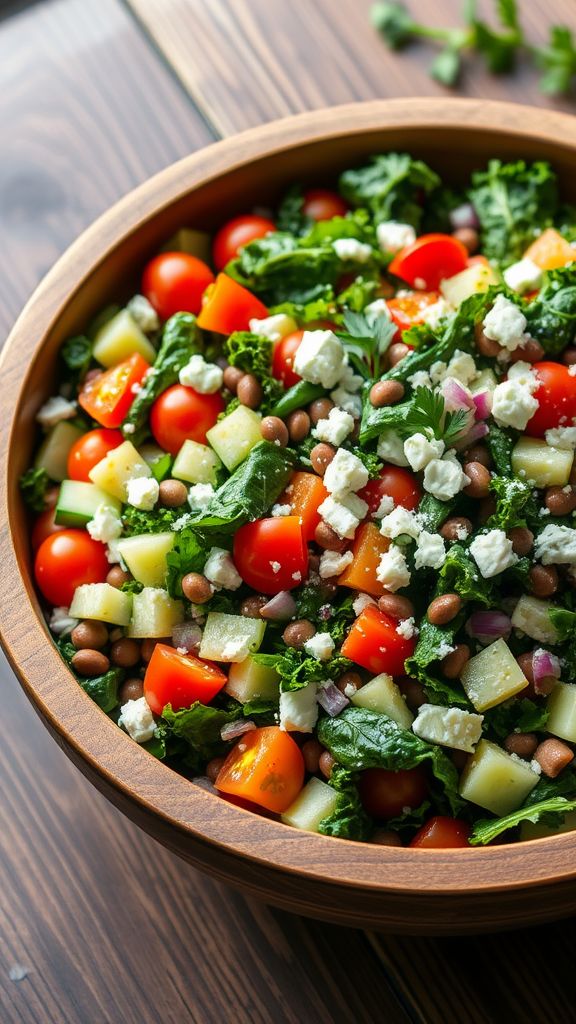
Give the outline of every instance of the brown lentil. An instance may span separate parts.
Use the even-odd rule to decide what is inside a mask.
[[[558,587],[559,578],[557,569],[553,566],[544,566],[540,564],[536,564],[529,570],[529,582],[532,593],[537,597],[545,598],[554,594]]]
[[[287,646],[297,648],[302,648],[306,642],[315,635],[316,629],[311,621],[304,619],[300,619],[289,624],[285,629],[283,633],[283,639]]]
[[[182,589],[185,597],[195,604],[202,604],[209,600],[213,594],[213,588],[207,577],[200,573],[190,572],[183,577],[182,582]]]
[[[529,553],[534,543],[534,536],[531,530],[526,527],[514,527],[508,531],[507,535],[508,539],[512,542],[512,546],[514,553],[522,557]]]
[[[168,479],[162,481],[159,486],[159,500],[162,505],[169,508],[178,508],[186,503],[188,492],[184,482],[174,479]]]
[[[545,505],[553,516],[566,516],[576,509],[576,492],[572,489],[568,491],[559,486],[551,486],[545,491],[544,500]]]
[[[293,411],[287,418],[286,423],[288,430],[290,439],[295,443],[299,443],[307,437],[310,430],[311,422],[310,417],[306,411],[302,409]]]
[[[172,645],[171,637],[167,637],[165,638],[145,638],[141,644],[141,660],[147,664],[151,658],[157,643]]]
[[[122,637],[113,644],[110,650],[110,659],[113,665],[123,668],[131,668],[138,664],[140,660],[140,644],[137,640],[127,637]]]
[[[489,471],[484,465],[479,462],[469,462],[464,465],[464,473],[470,478],[470,483],[464,488],[464,492],[467,496],[478,499],[487,497],[490,492],[490,486],[491,476]]]
[[[334,408],[334,404],[329,398],[320,398],[313,401],[308,408],[308,414],[313,425],[317,425],[320,420],[328,418],[331,409]]]
[[[493,515],[494,515],[497,509],[495,498],[491,495],[480,500],[478,511],[478,517],[479,523],[483,524]]]
[[[564,350],[561,357],[561,361],[568,366],[576,364],[576,347],[569,347]]]
[[[370,839],[373,844],[394,847],[402,847],[402,841],[400,837],[396,832],[382,828],[375,830]]]
[[[342,674],[337,680],[335,685],[345,696],[349,695],[344,693],[347,687],[352,686],[356,691],[362,687],[363,683],[361,676],[356,671],[349,670]]]
[[[452,236],[464,246],[470,255],[474,254],[478,250],[479,244],[479,235],[478,231],[470,227],[463,227],[457,229],[452,232]]]
[[[109,637],[107,628],[104,623],[98,621],[88,620],[84,620],[77,625],[71,632],[71,640],[73,645],[77,650],[84,649],[94,649],[98,650],[102,648],[107,644]]]
[[[488,357],[497,357],[501,350],[501,346],[494,340],[487,337],[480,322],[480,324],[476,325],[475,334],[475,340],[476,346],[481,355]]]
[[[131,677],[122,684],[119,690],[118,698],[121,706],[131,700],[139,700],[143,695],[143,683],[142,679],[135,677]]]
[[[255,618],[260,618],[260,609],[268,602],[269,598],[262,595],[251,595],[243,600],[240,606],[240,612],[244,617]]]
[[[451,541],[455,541],[461,539],[459,535],[464,531],[469,535],[473,530],[473,524],[468,518],[460,516],[448,518],[439,531],[440,535],[446,540]]]
[[[237,388],[240,381],[245,374],[240,368],[233,366],[228,366],[224,369],[223,376],[223,381],[224,385],[231,393],[236,394]]]
[[[490,454],[487,448],[481,444],[477,444],[472,446],[464,453],[466,462],[479,463],[486,468],[490,468],[492,462]]]
[[[310,460],[313,468],[319,476],[323,476],[328,466],[332,461],[336,453],[336,449],[331,445],[325,442],[322,442],[314,446],[310,453]]]
[[[405,393],[404,385],[399,381],[391,380],[375,382],[370,391],[370,401],[373,407],[379,408],[395,404],[402,399]]]
[[[209,761],[206,766],[205,773],[209,780],[214,784],[226,758],[221,757],[216,757]]]
[[[410,354],[411,350],[407,345],[401,342],[396,342],[391,344],[388,350],[388,360],[389,364],[392,368],[402,361],[406,356]]]
[[[110,669],[110,662],[107,656],[97,650],[85,648],[77,651],[71,659],[71,663],[74,669],[79,675],[87,677],[94,677],[105,674]]]
[[[315,739],[309,739],[302,745],[301,750],[304,760],[306,771],[311,774],[316,774],[319,770],[319,759],[325,749],[319,741]]]
[[[420,682],[410,677],[403,677],[398,682],[399,687],[403,696],[405,697],[408,707],[413,710],[416,710],[425,703],[427,700],[424,688]]]
[[[275,416],[267,416],[262,419],[260,428],[262,436],[265,440],[283,447],[287,446],[289,439],[289,434],[288,429],[283,420]]]
[[[236,392],[239,402],[243,405],[251,409],[257,409],[261,404],[263,395],[262,388],[256,377],[250,374],[244,374],[238,383]]]
[[[338,552],[343,552],[347,545],[347,540],[339,537],[338,535],[328,524],[321,521],[317,526],[315,530],[314,537],[315,542],[322,548],[326,550]]]
[[[448,593],[435,598],[428,607],[427,612],[427,616],[430,623],[434,625],[442,625],[446,624],[454,619],[461,609],[462,603],[460,596],[455,593]]]
[[[534,755],[534,759],[540,764],[543,774],[550,778],[554,778],[558,776],[563,769],[574,759],[574,752],[567,744],[560,740],[555,738],[551,738],[544,741],[537,746]]]
[[[444,657],[441,662],[441,668],[443,673],[446,678],[451,679],[459,678],[464,667],[470,658],[470,648],[465,644],[458,644],[453,651]]]
[[[414,608],[412,602],[405,596],[394,594],[385,594],[378,599],[378,606],[381,611],[395,619],[401,620],[409,618],[414,615]]]
[[[505,738],[503,746],[510,753],[526,759],[531,759],[538,745],[537,736],[533,733],[512,733]]]
[[[519,362],[533,363],[541,361],[544,356],[544,350],[541,344],[535,339],[530,339],[522,346],[520,346],[510,354],[510,362],[513,364]]]
[[[109,571],[106,577],[106,582],[110,585],[118,589],[120,589],[123,584],[131,581],[132,577],[130,573],[123,570],[120,565],[114,565]]]
[[[319,761],[319,769],[326,779],[330,778],[334,764],[336,763],[334,758],[328,750],[324,750],[320,756]]]

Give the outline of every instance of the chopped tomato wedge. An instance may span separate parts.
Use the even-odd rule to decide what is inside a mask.
[[[436,303],[441,298],[438,291],[416,291],[408,295],[397,297],[387,301],[387,305],[392,320],[401,332],[407,330],[413,326],[424,322],[422,316],[425,310]]]
[[[313,540],[315,531],[321,519],[317,509],[329,495],[320,477],[313,473],[299,471],[294,474],[285,490],[278,500],[279,504],[291,504],[292,514],[299,517],[305,542]]]
[[[470,825],[463,821],[442,816],[434,816],[425,823],[410,841],[409,846],[414,848],[439,849],[469,847],[469,839],[471,832]]]
[[[302,340],[304,334],[304,330],[298,330],[282,338],[274,347],[272,365],[272,375],[283,383],[285,388],[290,388],[300,381],[301,377],[294,372],[293,368],[294,358]]]
[[[200,659],[190,654],[183,655],[169,645],[157,643],[147,667],[144,682],[144,693],[147,702],[154,713],[160,715],[166,705],[170,704],[174,711],[190,707],[196,700],[207,705],[224,686],[227,680],[226,676],[215,664]]]
[[[295,588],[306,578],[308,563],[308,554],[299,517],[295,515],[256,520],[241,527],[234,536],[233,553],[235,565],[245,583],[260,593],[273,595],[281,591]]]
[[[378,819],[389,819],[401,815],[405,806],[415,810],[425,800],[428,793],[428,787],[425,773],[421,767],[396,771],[379,768],[368,769],[361,772],[358,784],[359,795],[364,809],[372,816]]]
[[[254,319],[261,319],[268,316],[268,309],[253,293],[225,274],[220,272],[213,284],[206,291],[202,308],[197,320],[198,326],[203,329],[223,334],[249,330],[249,320]]]
[[[370,522],[365,522],[357,529],[352,547],[353,561],[338,578],[339,585],[346,586],[377,597],[383,595],[385,591],[383,586],[377,578],[376,572],[382,555],[387,551],[390,545],[390,541],[382,536],[377,526]]]
[[[372,604],[364,609],[353,624],[341,648],[342,655],[377,675],[385,671],[393,676],[404,674],[404,661],[413,655],[415,647],[415,638],[405,638],[396,632],[397,621],[386,615]]]
[[[532,437],[544,437],[546,431],[562,425],[571,425],[576,413],[576,379],[570,373],[568,367],[559,363],[547,361],[533,364],[533,370],[540,381],[540,385],[533,395],[540,405],[525,428],[525,433]]]
[[[125,418],[135,397],[136,389],[141,383],[150,366],[140,354],[136,353],[127,359],[85,382],[78,397],[79,404],[90,416],[104,427],[111,428],[118,428]]]
[[[417,508],[422,496],[422,490],[417,478],[412,472],[404,468],[391,465],[385,465],[377,478],[372,480],[359,492],[359,497],[368,503],[370,513],[374,514],[378,510],[383,497],[388,496],[394,500],[394,506],[399,505],[411,512]]]
[[[388,267],[390,272],[408,283],[411,287],[427,291],[437,291],[441,281],[463,271],[468,266],[468,252],[464,245],[451,235],[437,233],[420,236],[414,243],[402,249],[394,258]]]
[[[293,738],[275,725],[246,732],[229,753],[215,781],[215,787],[223,793],[232,795],[259,805],[277,813],[285,811],[294,800],[302,788],[305,772],[303,755]]]

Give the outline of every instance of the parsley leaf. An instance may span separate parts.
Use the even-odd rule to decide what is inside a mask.
[[[447,448],[453,446],[455,442],[468,428],[470,418],[467,410],[458,410],[454,412],[446,412],[444,396],[428,387],[416,387],[402,430],[408,437],[417,432],[428,434],[432,433],[437,440],[443,440]]]
[[[338,336],[342,340],[354,366],[365,379],[379,378],[381,374],[383,357],[390,345],[396,332],[396,325],[386,317],[379,316],[370,321],[364,314],[345,309],[343,318],[347,334],[338,332]]]
[[[33,511],[39,512],[45,508],[45,500],[46,492],[50,485],[50,481],[47,473],[45,469],[31,467],[20,477],[19,484],[23,499],[26,505]]]

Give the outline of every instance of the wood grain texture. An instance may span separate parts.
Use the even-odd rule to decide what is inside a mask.
[[[369,22],[370,0],[240,0],[128,0],[203,112],[222,135],[281,116],[326,105],[366,99],[424,95],[449,96],[454,94],[429,78],[427,68],[437,49],[422,43],[410,47],[400,54],[390,52]],[[491,99],[499,98],[570,110],[570,101],[546,99],[538,90],[538,74],[523,60],[514,76],[497,77],[487,74],[481,61],[475,58],[468,61],[458,94]],[[576,15],[573,0],[518,0],[529,40],[537,44],[544,41],[549,23],[564,23],[576,27]],[[462,0],[430,0],[426,3],[406,0],[416,19],[433,26],[462,26]],[[492,20],[494,6],[491,0],[480,0],[479,11]]]

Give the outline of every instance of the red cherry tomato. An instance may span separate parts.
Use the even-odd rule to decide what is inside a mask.
[[[409,846],[415,848],[438,849],[469,847],[470,827],[466,822],[448,817],[434,816],[425,823],[410,841]]]
[[[303,337],[304,331],[298,330],[282,338],[275,346],[273,354],[272,369],[272,375],[283,383],[285,388],[289,388],[298,383],[302,379],[293,370],[294,359]]]
[[[295,799],[303,785],[305,770],[303,755],[294,739],[286,732],[275,726],[270,726],[256,729],[244,734],[228,755],[215,781],[215,788],[221,792],[264,807],[273,812],[283,813]]]
[[[33,550],[36,551],[45,539],[51,535],[67,528],[63,525],[56,524],[54,520],[55,516],[56,506],[46,509],[36,518],[31,535],[31,542]]]
[[[547,429],[552,429],[562,425],[571,426],[573,418],[576,414],[576,378],[570,375],[568,367],[559,363],[551,362],[541,362],[533,364],[533,369],[540,381],[540,385],[534,394],[539,403],[539,407],[529,421],[525,429],[525,433],[533,437],[543,437]]]
[[[214,264],[217,270],[221,270],[233,259],[237,256],[240,249],[252,241],[262,237],[271,232],[275,231],[275,225],[270,219],[256,215],[248,214],[234,218],[225,224],[217,233],[214,239],[212,253]]]
[[[92,539],[85,531],[77,529],[67,529],[52,534],[43,541],[36,554],[34,569],[37,585],[44,596],[53,606],[69,606],[71,602],[76,588],[83,584],[104,582],[110,568],[103,544]]]
[[[220,413],[224,410],[224,402],[220,393],[208,394],[200,394],[190,387],[176,384],[164,391],[153,404],[150,413],[150,427],[156,442],[166,451],[173,455],[177,454],[185,440],[189,439],[204,444],[206,443],[206,432],[214,426]]]
[[[183,252],[167,252],[154,257],[146,266],[143,273],[141,288],[142,292],[155,309],[162,320],[166,320],[177,312],[189,312],[195,314],[200,312],[203,295],[206,289],[214,280],[214,274],[206,263],[194,256]]]
[[[190,707],[196,700],[207,705],[223,687],[227,680],[226,676],[215,664],[200,659],[190,654],[183,655],[166,644],[157,643],[147,667],[144,682],[144,692],[147,702],[154,713],[160,715],[166,705],[170,704],[174,711]]]
[[[135,397],[136,388],[142,381],[150,366],[137,352],[130,357],[85,382],[78,397],[79,404],[92,418],[107,428],[115,428],[120,426],[126,416]]]
[[[402,249],[393,259],[389,266],[389,271],[415,288],[429,291],[438,290],[441,281],[462,271],[467,268],[468,252],[464,245],[452,236],[438,233],[424,235],[417,239],[413,244]]]
[[[68,478],[77,481],[90,482],[89,471],[105,457],[107,453],[122,444],[124,440],[123,436],[119,430],[102,428],[90,431],[83,435],[71,448],[68,457],[67,468]]]
[[[378,478],[371,480],[359,493],[359,497],[369,504],[369,513],[373,515],[378,509],[382,498],[386,495],[392,497],[395,505],[399,505],[411,512],[417,508],[422,496],[422,490],[416,476],[409,470],[391,465],[386,465],[382,469]]]
[[[257,520],[240,528],[234,538],[233,556],[235,564],[244,581],[256,591],[271,595],[297,587],[306,576],[308,563],[308,551],[303,537],[301,523],[298,516],[284,516]]]
[[[344,200],[334,191],[323,189],[309,189],[304,194],[302,211],[305,216],[315,221],[329,220],[337,216],[345,216],[348,210],[348,207]]]
[[[371,605],[365,608],[354,622],[341,648],[341,654],[376,675],[385,672],[395,676],[404,674],[404,661],[414,653],[415,638],[406,638],[397,633],[397,621],[386,615],[375,606]]]
[[[398,328],[400,333],[417,324],[423,323],[423,313],[430,306],[438,302],[440,295],[437,291],[416,291],[411,294],[391,299],[386,302],[392,320]]]
[[[268,309],[252,292],[224,273],[219,273],[214,283],[208,290],[202,304],[202,308],[198,317],[198,326],[205,330],[223,334],[230,334],[236,331],[249,331],[250,319],[262,319],[268,317]]]
[[[415,810],[425,799],[428,792],[426,776],[421,767],[408,770],[392,771],[379,768],[367,769],[360,774],[358,789],[362,804],[367,813],[378,819],[389,819],[401,815],[405,806]]]

